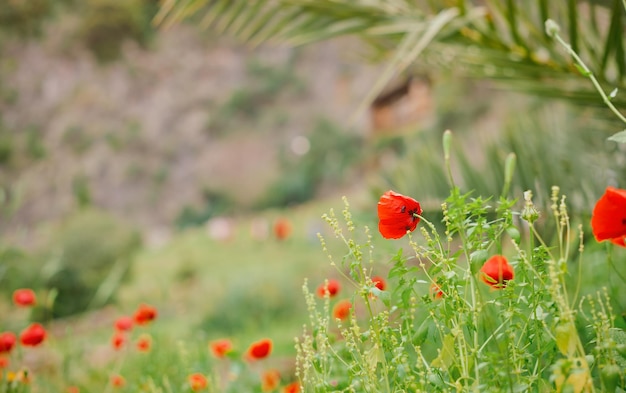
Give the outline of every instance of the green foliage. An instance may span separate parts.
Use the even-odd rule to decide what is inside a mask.
[[[342,129],[326,119],[319,119],[309,136],[310,150],[302,156],[297,156],[288,152],[284,149],[282,153],[282,176],[277,182],[270,186],[265,195],[258,204],[259,208],[283,206],[305,202],[313,197],[322,186],[333,186],[341,183],[349,169],[363,157],[363,141],[359,136]]]
[[[557,189],[552,189],[550,217],[556,222],[557,237],[547,244],[532,223],[519,221],[520,212],[514,199],[485,197],[452,188],[442,207],[444,228],[440,231],[428,220],[431,214],[425,213],[416,233],[408,236],[408,250],[400,248],[390,262],[387,290],[381,291],[373,285],[370,274],[386,267],[371,261],[379,245],[368,230],[363,231],[354,224],[347,201],[340,220],[332,211],[325,218],[348,251],[340,261],[329,254],[332,263],[356,289],[352,295],[353,311],[347,321],[340,321],[329,314],[334,299],[318,301],[305,285],[310,321],[298,343],[298,371],[306,392],[375,391],[380,392],[413,391],[443,392],[454,391],[584,391],[594,388],[614,392],[614,386],[623,385],[624,371],[614,366],[622,360],[617,350],[623,330],[615,327],[614,300],[609,297],[603,283],[585,282],[591,295],[580,296],[581,277],[568,269],[596,262],[571,251],[580,248],[570,228],[568,208]],[[514,277],[499,289],[490,288],[481,278],[481,267],[493,255],[504,255],[514,270]],[[525,210],[534,208],[531,194],[525,194]],[[508,237],[512,232],[523,233],[529,229],[529,237]]]
[[[154,11],[154,3],[140,0],[121,1],[115,0],[89,0],[86,4],[85,12],[80,29],[80,34],[86,45],[100,62],[109,62],[120,57],[123,43],[127,40],[133,40],[143,45],[147,44],[151,31],[149,21]]]
[[[16,247],[0,245],[0,291],[8,298],[15,289],[24,288],[39,288],[41,285],[41,280],[39,276],[40,264],[35,257],[24,250]]]
[[[61,317],[84,311],[90,306],[99,306],[112,300],[114,291],[110,291],[111,295],[101,299],[99,304],[91,304],[97,292],[105,282],[115,289],[129,273],[133,254],[141,244],[139,233],[117,219],[105,213],[96,210],[84,209],[71,216],[55,230],[44,254],[56,261],[46,280],[45,286],[58,292],[52,311],[53,317]],[[107,277],[120,275],[117,281],[111,282]],[[117,273],[121,270],[122,274]]]
[[[207,188],[203,191],[204,205],[198,209],[190,206],[185,206],[176,219],[176,226],[181,229],[189,227],[202,225],[206,223],[206,221],[213,217],[234,212],[235,203],[231,197],[221,192],[211,190]]]

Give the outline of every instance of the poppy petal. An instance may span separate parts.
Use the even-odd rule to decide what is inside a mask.
[[[377,207],[379,222],[379,231],[384,238],[391,239],[398,239],[405,235],[407,231],[414,231],[420,220],[419,216],[422,212],[420,204],[414,199],[390,190],[381,196]]]
[[[626,190],[618,189],[611,187],[607,187],[605,193],[597,202],[593,210],[591,222],[592,230],[597,241],[601,241],[614,239],[622,237],[626,235]]]

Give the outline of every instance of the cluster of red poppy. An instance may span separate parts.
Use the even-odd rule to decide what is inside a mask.
[[[19,335],[19,343],[25,347],[36,347],[43,343],[47,336],[45,328],[39,323],[30,323]],[[11,353],[17,342],[17,336],[11,331],[0,332],[0,369],[8,367],[10,362],[9,360]],[[33,307],[36,303],[36,296],[33,290],[25,288],[15,290],[13,294],[13,302],[16,307]]]
[[[607,240],[619,246],[626,247],[626,190],[611,187],[607,187],[604,193],[596,203],[592,212],[591,225],[595,239],[600,242]],[[379,231],[384,238],[391,239],[397,239],[414,230],[419,222],[422,211],[420,204],[414,199],[390,190],[383,194],[378,203]],[[494,289],[503,289],[509,281],[514,280],[514,269],[503,255],[494,255],[486,261],[480,270],[480,277],[483,282]],[[435,298],[443,298],[443,291],[434,283],[431,289],[431,295]]]
[[[391,239],[397,239],[414,230],[419,222],[422,211],[420,204],[414,199],[390,190],[383,194],[378,203],[379,231],[384,238]],[[514,269],[503,255],[494,255],[485,262],[480,270],[480,277],[483,282],[494,289],[503,289],[514,277]],[[612,239],[621,236],[620,240],[623,244],[626,233],[626,209],[623,214],[622,232],[612,231],[606,228],[605,236]],[[430,292],[435,299],[443,298],[444,294],[438,285],[432,284]],[[626,207],[626,190],[621,196]]]
[[[243,359],[249,362],[256,362],[268,358],[272,352],[273,346],[272,339],[265,338],[251,343],[243,355]],[[220,338],[209,343],[210,350],[214,357],[219,359],[232,358],[236,357],[237,353],[231,340],[227,338]],[[270,369],[263,372],[261,376],[261,387],[262,391],[273,391],[279,387],[281,380],[280,372],[274,369]],[[285,385],[282,390],[283,393],[298,393],[300,390],[300,384],[296,381]]]
[[[130,339],[130,335],[134,325],[141,326],[147,325],[156,319],[158,313],[155,307],[145,304],[141,304],[134,313],[132,317],[128,316],[122,316],[117,318],[114,323],[114,332],[111,341],[112,347],[116,350],[120,350],[126,347]],[[141,352],[150,352],[152,345],[152,339],[150,335],[146,333],[142,333],[137,339],[134,346]]]

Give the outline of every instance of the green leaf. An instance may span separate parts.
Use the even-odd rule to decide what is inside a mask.
[[[621,131],[609,137],[608,140],[613,141],[619,143],[626,143],[626,130]]]

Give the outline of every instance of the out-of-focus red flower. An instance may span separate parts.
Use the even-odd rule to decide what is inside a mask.
[[[32,306],[36,304],[36,297],[35,292],[31,289],[25,288],[21,288],[23,289],[18,289],[13,292],[13,300],[14,304],[20,307],[28,307]]]
[[[287,385],[283,388],[283,393],[299,393],[300,391],[300,383],[296,381],[297,382],[293,382]]]
[[[398,239],[402,237],[409,231],[413,231],[419,222],[422,211],[420,204],[414,199],[390,190],[381,196],[378,205],[379,231],[384,238],[389,239]]]
[[[10,332],[2,332],[4,333],[0,333],[0,353],[11,352],[16,342],[16,337],[14,333]]]
[[[113,335],[111,339],[111,343],[112,347],[116,350],[119,350],[125,346],[128,340],[127,339],[126,335],[122,332],[116,331]]]
[[[430,293],[431,297],[435,299],[439,299],[443,298],[444,294],[440,287],[437,284],[433,283],[432,283],[430,287]]]
[[[316,292],[319,297],[324,297],[327,292],[328,296],[332,298],[333,297],[339,293],[341,287],[340,284],[337,280],[333,279],[328,279],[327,282],[322,283],[319,287],[318,287]]]
[[[115,320],[114,326],[116,330],[121,331],[128,331],[132,330],[133,324],[133,318],[132,318],[128,316],[121,316]]]
[[[247,356],[248,360],[259,360],[267,357],[270,355],[273,345],[272,340],[266,338],[252,343],[249,347],[247,351]]]
[[[485,283],[495,289],[501,289],[506,287],[507,283],[514,278],[514,270],[505,257],[501,255],[494,255],[485,262],[480,271],[480,277]]]
[[[146,304],[141,304],[135,312],[133,317],[134,321],[137,325],[146,325],[153,321],[157,316],[157,312],[156,308]]]
[[[262,391],[266,392],[275,390],[279,386],[280,382],[280,373],[276,369],[272,369],[264,372],[261,377],[261,382]]]
[[[46,336],[46,332],[42,325],[38,323],[33,323],[20,333],[20,341],[23,346],[37,346],[45,340]]]
[[[382,291],[384,291],[386,288],[386,282],[383,277],[377,276],[373,276],[371,279],[375,286],[377,288]]]
[[[209,344],[211,351],[216,358],[224,358],[228,353],[232,351],[233,346],[231,340],[224,338],[213,341]]]
[[[80,389],[76,386],[70,386],[66,388],[66,393],[80,393]]]
[[[126,381],[124,377],[118,374],[114,374],[116,375],[112,375],[110,379],[110,382],[113,387],[120,388],[126,385]]]
[[[196,392],[207,388],[208,384],[207,378],[202,374],[200,373],[195,373],[188,376],[188,381],[191,388],[194,392]]]
[[[623,247],[626,246],[625,240],[626,236],[626,190],[611,187],[607,187],[602,197],[597,201],[592,213],[591,224],[593,234],[597,241],[609,240],[613,243]]]
[[[7,368],[10,363],[9,359],[7,357],[1,356],[0,357],[0,369],[2,369]]]
[[[342,320],[344,320],[348,318],[350,314],[350,309],[352,308],[352,304],[349,300],[345,299],[336,303],[333,309],[333,314],[334,318]]]
[[[151,350],[152,344],[152,339],[150,335],[146,334],[142,334],[137,340],[136,343],[136,347],[139,351],[144,352],[148,352]]]
[[[292,229],[290,221],[285,218],[279,218],[274,222],[274,226],[273,228],[275,237],[279,240],[285,240],[290,236]]]

